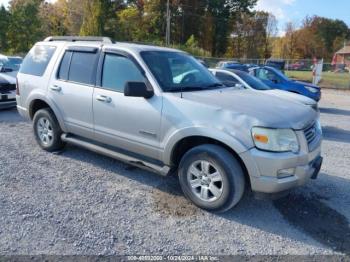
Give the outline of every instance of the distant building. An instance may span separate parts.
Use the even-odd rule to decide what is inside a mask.
[[[337,52],[336,52],[332,62],[332,64],[337,64],[337,65],[341,64],[342,65],[347,65],[345,66],[350,67],[350,45],[346,45],[348,46],[345,46]]]

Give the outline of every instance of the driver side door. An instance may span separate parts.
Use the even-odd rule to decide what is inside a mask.
[[[130,97],[124,96],[124,88],[126,83],[130,81],[137,82],[145,82],[149,84],[147,79],[138,64],[130,55],[123,52],[110,51],[102,53],[99,64],[99,70],[97,84],[93,96],[93,110],[95,139],[100,142],[124,151],[142,155],[146,155],[154,159],[160,159],[160,144],[159,140],[160,134],[160,127],[162,104],[162,97],[155,94],[152,98],[148,99],[140,97]]]

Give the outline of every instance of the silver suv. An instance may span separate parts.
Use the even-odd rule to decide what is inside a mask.
[[[21,115],[32,120],[36,139],[41,147],[48,151],[60,150],[67,142],[164,175],[177,171],[184,194],[199,207],[214,212],[229,210],[239,202],[248,186],[256,193],[279,193],[304,184],[311,178],[316,178],[322,165],[321,148],[322,132],[316,111],[300,103],[257,92],[226,87],[195,59],[184,52],[172,49],[126,43],[114,43],[106,38],[51,37],[34,46],[25,59],[18,75],[17,97],[18,109]]]

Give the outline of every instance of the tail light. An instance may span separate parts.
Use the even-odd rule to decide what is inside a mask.
[[[16,95],[18,95],[19,97],[20,93],[18,79],[16,76]]]

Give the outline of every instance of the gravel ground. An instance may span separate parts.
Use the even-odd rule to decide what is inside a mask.
[[[319,179],[311,182],[305,187],[295,190],[291,195],[277,201],[256,200],[248,193],[238,207],[224,214],[216,215],[199,210],[184,198],[175,176],[164,178],[151,173],[130,167],[112,159],[69,145],[65,151],[58,154],[46,153],[38,147],[32,135],[31,124],[22,120],[15,110],[0,112],[0,255],[21,255],[52,254],[65,255],[82,254],[86,255],[161,254],[213,254],[218,255],[237,254],[246,255],[319,254],[350,253],[350,153],[350,92],[325,90],[321,104],[322,122],[325,133],[323,152],[325,160]]]

